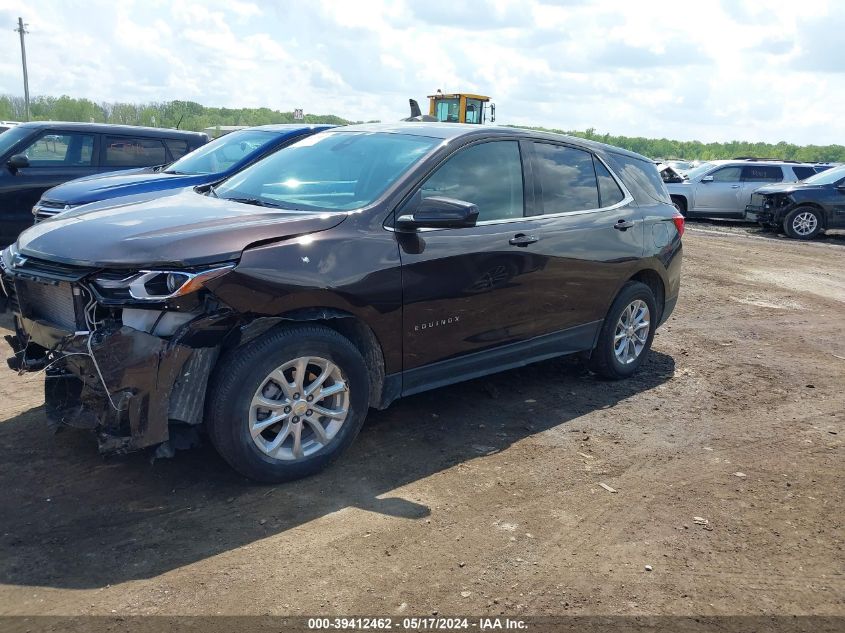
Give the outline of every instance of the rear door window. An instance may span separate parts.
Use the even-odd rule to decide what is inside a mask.
[[[104,136],[105,148],[104,167],[141,167],[164,164],[168,161],[163,141],[156,139],[110,136]]]
[[[534,142],[534,173],[543,214],[554,214],[587,210],[599,208],[599,194],[592,154],[586,151],[559,145]]]
[[[21,152],[27,156],[31,167],[80,166],[91,166],[93,162],[94,135],[69,132],[47,131],[35,140]]]
[[[745,182],[779,182],[783,181],[783,171],[781,167],[776,165],[750,165],[742,167],[742,172],[741,179]]]
[[[495,141],[477,144],[462,150],[447,160],[421,187],[422,197],[449,197],[476,204],[479,209],[479,221],[497,220],[524,217],[524,190],[521,158],[518,141]]]

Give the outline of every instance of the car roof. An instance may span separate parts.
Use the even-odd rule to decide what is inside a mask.
[[[516,136],[528,139],[561,141],[605,152],[610,152],[628,156],[649,162],[651,159],[631,151],[590,140],[564,134],[505,126],[492,126],[473,124],[406,121],[391,123],[372,123],[344,126],[335,131],[342,132],[353,131],[407,134],[442,139],[447,141],[459,138],[471,139],[476,137],[505,136]]]
[[[237,130],[237,131],[256,130],[283,133],[288,133],[308,130],[321,131],[336,127],[336,125],[326,124],[266,124],[268,125],[253,126]]]
[[[146,135],[158,137],[181,138],[208,138],[204,133],[166,128],[157,128],[140,126],[122,125],[99,123],[70,122],[58,121],[32,121],[20,124],[16,127],[23,128],[39,129],[50,128],[58,128],[75,131],[84,131],[133,135]]]

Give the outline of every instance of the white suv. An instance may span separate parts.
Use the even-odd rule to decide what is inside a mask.
[[[673,202],[684,215],[692,217],[744,218],[746,205],[750,203],[752,193],[757,189],[768,184],[783,182],[797,182],[813,175],[817,172],[812,165],[795,162],[747,159],[736,159],[732,160],[716,160],[704,163],[686,173],[684,182],[678,183],[667,183],[666,187]]]

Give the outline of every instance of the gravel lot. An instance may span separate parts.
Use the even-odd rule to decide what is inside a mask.
[[[691,222],[686,236],[683,290],[677,312],[656,337],[651,357],[637,378],[616,384],[596,380],[571,359],[553,361],[409,398],[371,416],[353,449],[329,471],[305,481],[272,487],[250,485],[232,473],[208,446],[151,465],[148,454],[102,460],[90,435],[70,430],[52,436],[43,423],[42,378],[4,373],[0,386],[0,518],[0,614],[500,614],[845,614],[844,498],[843,440],[845,436],[845,236],[838,234],[812,244],[783,240],[742,225]]]

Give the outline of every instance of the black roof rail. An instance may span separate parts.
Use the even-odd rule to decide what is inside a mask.
[[[787,159],[773,158],[762,157],[742,156],[738,156],[740,157],[735,157],[731,160],[744,160],[749,161],[770,162],[793,163],[799,163],[802,161],[791,160]]]

